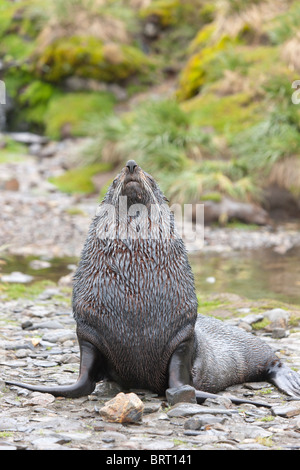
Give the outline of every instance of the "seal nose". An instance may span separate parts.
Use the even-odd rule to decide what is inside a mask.
[[[131,172],[132,174],[137,166],[137,163],[133,160],[129,160],[126,165],[126,166],[129,170],[130,174]]]

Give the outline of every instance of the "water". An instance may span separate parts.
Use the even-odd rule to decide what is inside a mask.
[[[221,254],[206,254],[202,252],[188,255],[194,273],[196,289],[199,294],[222,293],[234,293],[253,300],[264,299],[271,299],[300,305],[300,248],[296,248],[283,255],[278,254],[270,249],[263,249],[247,252],[243,251],[239,252]],[[32,257],[11,256],[4,259],[7,264],[1,265],[3,274],[19,271],[34,276],[34,281],[46,279],[56,282],[63,276],[70,273],[70,267],[75,266],[79,260],[72,258],[57,258],[49,260],[50,264],[48,268],[36,270],[31,267]]]
[[[48,280],[56,282],[62,277],[70,273],[72,268],[79,262],[76,258],[57,258],[46,260],[42,259],[42,261],[46,261],[51,265],[47,268],[35,269],[32,266],[32,261],[41,259],[34,257],[26,257],[15,255],[17,256],[2,256],[3,265],[2,262],[0,268],[2,274],[9,274],[15,271],[19,272],[33,276],[33,281]]]
[[[284,255],[277,254],[271,249],[263,249],[246,252],[245,251],[230,253],[222,255],[206,254],[196,254],[190,255],[190,260],[195,278],[196,289],[198,293],[224,293],[224,292],[237,294],[253,300],[264,299],[272,299],[300,305],[300,248],[294,248]]]

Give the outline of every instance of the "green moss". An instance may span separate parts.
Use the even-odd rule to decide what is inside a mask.
[[[264,29],[273,44],[281,44],[285,41],[293,37],[298,33],[300,18],[300,6],[298,1],[293,1],[288,9],[277,15],[267,23],[264,27]]]
[[[59,90],[50,84],[39,80],[34,80],[21,89],[23,90],[18,95],[18,102],[20,109],[19,119],[40,126],[43,131],[45,127],[45,118],[50,99],[59,95]]]
[[[183,2],[179,0],[154,0],[148,5],[140,10],[139,14],[142,19],[149,17],[154,17],[158,18],[160,25],[164,28],[174,26],[178,27],[183,23],[192,24],[196,24],[199,29],[199,25],[203,24],[212,20],[215,10],[215,6],[211,4],[203,2],[203,0],[186,0]]]
[[[54,87],[50,84],[37,80],[35,80],[28,85],[22,93],[19,101],[23,104],[27,104],[30,106],[34,106],[41,103],[47,103],[51,97],[54,91]]]
[[[221,98],[213,93],[202,94],[194,98],[183,103],[182,107],[186,112],[190,114],[191,121],[196,125],[213,127],[217,133],[228,137],[241,131],[260,120],[262,110],[259,101],[255,101],[249,94],[243,92],[230,95]]]
[[[91,78],[107,82],[112,82],[124,80],[136,74],[144,72],[144,69],[149,67],[150,63],[149,59],[138,49],[132,46],[119,44],[104,44],[98,39],[91,36],[74,36],[56,40],[35,57],[33,71],[39,77],[52,82],[58,82],[67,77],[72,76],[77,76],[87,78]]]
[[[266,328],[271,322],[266,318],[265,317],[262,321],[254,323],[252,325],[253,330],[258,330]]]
[[[111,164],[99,163],[83,167],[77,168],[67,171],[63,174],[57,177],[50,178],[50,182],[57,186],[60,191],[68,193],[91,193],[95,190],[92,178],[95,174],[112,170],[111,169]]]
[[[178,21],[178,11],[181,2],[178,0],[153,0],[148,7],[140,9],[140,14],[141,18],[146,18],[150,16],[155,16],[159,18],[160,24],[164,27],[176,24]]]
[[[197,295],[198,303],[198,312],[205,315],[209,315],[210,314],[216,310],[222,308],[222,307],[226,308],[230,305],[230,301],[229,301],[222,299],[214,298],[216,299],[207,298],[202,295]]]
[[[5,146],[3,146],[5,147],[0,149],[0,163],[5,163],[15,161],[13,162],[20,161],[23,159],[24,155],[27,155],[28,151],[26,146],[23,144],[16,142],[8,137],[4,136],[2,136],[0,140],[4,142]]]
[[[216,69],[219,76],[222,74],[222,70],[226,69],[226,61],[222,63],[222,59],[227,49],[235,45],[239,41],[233,38],[232,38],[227,35],[223,35],[219,40],[202,48],[189,59],[186,65],[181,72],[178,89],[176,93],[178,99],[181,101],[188,99],[196,95],[204,84],[214,81],[216,77]],[[210,70],[211,67],[213,70],[213,74]]]
[[[202,201],[206,201],[221,202],[222,198],[222,195],[220,193],[216,192],[209,192],[202,195],[201,198]]]
[[[94,116],[98,119],[109,115],[112,111],[115,103],[115,99],[112,94],[104,92],[79,92],[75,93],[68,93],[64,95],[54,96],[50,101],[44,116],[45,131],[47,135],[54,139],[60,139],[63,133],[75,136],[80,136],[88,134],[87,122],[92,120]]]
[[[6,299],[4,300],[16,300],[20,298],[24,298],[31,299],[36,297],[40,294],[47,288],[56,285],[56,284],[48,280],[44,280],[42,281],[38,281],[28,285],[26,284],[11,283],[7,283],[1,284],[0,295]]]
[[[33,41],[25,40],[17,34],[6,34],[0,43],[0,55],[3,57],[4,61],[18,60],[22,60],[30,56],[34,49],[35,45]]]
[[[8,0],[2,0],[0,4],[0,37],[4,35],[9,29],[12,24],[14,15],[16,11],[19,6]]]

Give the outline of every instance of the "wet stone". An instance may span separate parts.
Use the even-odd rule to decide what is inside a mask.
[[[188,419],[184,424],[184,429],[191,430],[199,430],[201,427],[209,425],[222,424],[226,422],[226,418],[222,417],[215,416],[210,414],[202,414],[204,415],[198,416],[197,415],[193,417]]]
[[[272,407],[272,414],[286,418],[296,416],[300,414],[300,401],[291,401],[291,402],[285,405]]]
[[[170,406],[174,405],[177,403],[181,402],[192,403],[196,403],[196,395],[194,387],[187,385],[184,386],[176,388],[170,388],[166,390],[166,397],[168,402]]]
[[[217,408],[212,408],[196,404],[179,403],[172,408],[167,414],[169,418],[176,417],[181,417],[192,416],[198,414],[221,414],[230,415],[238,411],[235,410],[230,410],[222,408],[216,407]]]

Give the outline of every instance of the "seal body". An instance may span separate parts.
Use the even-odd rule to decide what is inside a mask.
[[[171,356],[178,344],[194,336],[194,326],[197,314],[197,304],[192,275],[181,240],[158,241],[137,240],[124,243],[120,240],[99,241],[95,232],[97,224],[97,218],[94,223],[76,275],[73,294],[73,310],[77,325],[78,335],[96,345],[106,359],[105,369],[108,376],[128,388],[146,388],[163,393],[168,383],[168,364]]]
[[[260,381],[267,376],[267,372],[272,366],[274,361],[279,361],[272,349],[262,340],[238,327],[228,325],[220,320],[199,314],[197,320],[195,327],[195,334],[196,338],[195,345],[192,370],[193,384],[196,389],[212,393],[216,393],[234,384],[246,382]]]
[[[146,176],[153,194],[150,198],[149,189],[143,199],[134,197],[134,189],[130,188],[124,192],[128,198],[144,202],[145,218],[137,223],[136,213],[140,207],[133,208],[132,204],[126,205],[129,213],[122,218],[121,214],[115,214],[115,222],[112,227],[111,219],[112,215],[101,209],[91,225],[75,278],[73,293],[73,310],[79,336],[93,343],[106,358],[105,371],[108,376],[128,388],[147,388],[163,394],[168,384],[168,366],[172,353],[181,342],[194,337],[194,326],[197,316],[197,300],[194,287],[194,280],[183,242],[176,232],[173,219],[168,207],[164,207],[165,212],[161,215],[160,208],[166,205],[166,201],[153,180]],[[108,204],[114,200],[109,194],[106,199]],[[126,238],[122,238],[124,227],[128,232]],[[146,221],[146,227],[137,227]],[[104,233],[105,224],[110,224]],[[143,174],[140,169],[136,177]]]
[[[300,397],[300,376],[281,362],[270,347],[261,340],[237,327],[227,326],[220,321],[197,314],[197,302],[193,277],[183,242],[176,230],[173,215],[168,207],[166,199],[153,179],[131,159],[112,183],[91,224],[74,280],[73,299],[73,309],[80,349],[80,372],[76,384],[55,387],[37,386],[11,382],[6,383],[59,396],[76,397],[91,393],[99,380],[106,378],[115,380],[127,388],[146,388],[163,395],[167,389],[180,388],[185,385],[195,386],[197,402],[229,386],[247,381],[268,380],[293,397]]]

